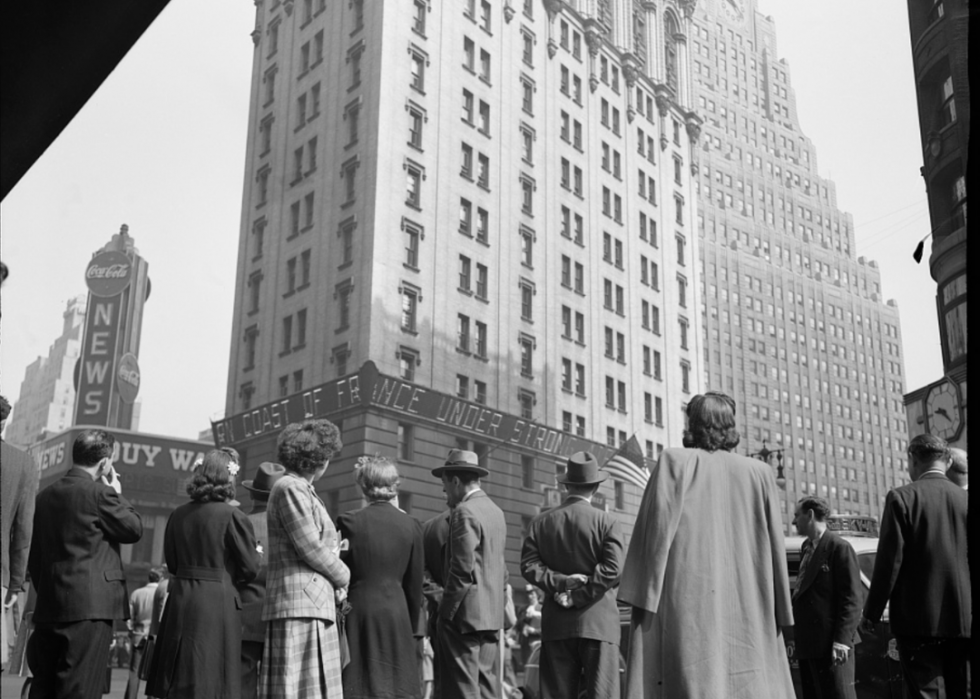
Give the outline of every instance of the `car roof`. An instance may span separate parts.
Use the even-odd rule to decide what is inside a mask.
[[[876,552],[879,540],[877,537],[838,536],[842,539],[850,544],[857,554]],[[798,553],[800,550],[805,537],[799,536],[785,536],[785,545],[787,552]]]

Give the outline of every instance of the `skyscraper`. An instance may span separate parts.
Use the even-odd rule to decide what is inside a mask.
[[[15,406],[6,428],[6,441],[26,448],[72,425],[72,413],[75,400],[73,373],[81,351],[82,331],[86,309],[86,296],[81,295],[68,300],[63,317],[62,333],[52,344],[46,357],[39,357],[27,367]]]
[[[684,404],[703,384],[693,167],[699,120],[692,110],[685,36],[690,30],[691,3],[645,3],[629,12],[610,2],[417,2],[386,3],[265,0],[257,5],[252,95],[226,411],[234,419],[219,425],[218,439],[241,446],[270,430],[317,386],[352,376],[376,387],[405,382],[469,406],[481,406],[537,428],[534,439],[487,435],[479,442],[504,473],[512,466],[517,490],[553,485],[554,465],[527,466],[535,450],[551,453],[556,464],[575,438],[613,450],[635,434],[647,457],[681,441]],[[382,424],[372,414],[382,398],[375,391],[365,404],[336,409],[353,451],[407,445],[410,415]],[[401,458],[408,474],[414,461],[431,467],[454,441],[449,426],[415,438],[427,459]],[[434,508],[441,494],[421,484],[410,486]],[[497,444],[509,440],[531,450],[511,453]],[[367,361],[386,379],[361,370]],[[317,394],[337,396],[339,383]],[[348,435],[349,424],[368,425]]]
[[[735,394],[741,406],[740,428],[746,453],[777,449],[786,475],[784,515],[788,526],[796,499],[807,493],[825,496],[837,512],[877,515],[887,490],[904,481],[906,432],[902,396],[904,382],[900,324],[896,304],[883,298],[877,263],[856,255],[853,217],[837,208],[835,184],[818,173],[815,145],[800,131],[789,65],[778,54],[774,21],[758,11],[755,0],[704,0],[698,4],[690,50],[696,107],[705,120],[701,146],[698,198],[704,285],[704,324],[708,387]]]

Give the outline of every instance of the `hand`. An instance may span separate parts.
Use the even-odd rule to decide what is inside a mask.
[[[343,602],[347,598],[348,594],[348,588],[336,588],[335,591],[335,602],[338,604]]]
[[[107,470],[103,472],[101,479],[104,483],[112,487],[117,494],[121,494],[121,481],[113,466],[110,465]]]
[[[874,636],[875,635],[874,624],[871,620],[866,617],[862,617],[859,625],[859,629],[862,634]]]
[[[834,665],[843,665],[847,660],[850,649],[848,646],[834,642],[832,649],[832,660]]]
[[[18,592],[12,589],[7,589],[3,604],[3,609],[10,609],[17,600],[18,598]]]
[[[571,574],[566,580],[566,589],[570,591],[584,587],[588,582],[588,577],[583,574]]]
[[[562,607],[567,609],[572,606],[571,597],[567,592],[561,592],[559,593],[555,593],[554,598],[557,604]]]

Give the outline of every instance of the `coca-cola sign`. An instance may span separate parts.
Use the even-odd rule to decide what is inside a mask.
[[[96,255],[89,263],[86,270],[86,283],[91,293],[96,296],[105,298],[115,296],[122,292],[129,285],[132,269],[132,262],[126,254],[116,251],[108,251]]]
[[[121,399],[128,404],[132,404],[137,397],[140,385],[140,372],[136,356],[131,353],[125,353],[119,360],[116,372],[116,389]]]

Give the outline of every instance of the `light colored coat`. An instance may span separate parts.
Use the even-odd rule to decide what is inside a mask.
[[[268,545],[266,551],[268,564],[262,620],[298,618],[311,618],[335,621],[335,588],[347,587],[351,573],[334,550],[338,540],[337,532],[321,500],[310,483],[288,472],[274,484],[269,499],[267,519],[268,527]]]
[[[786,699],[794,694],[781,628],[794,624],[778,493],[771,467],[760,461],[726,452],[711,452],[695,449],[668,449],[662,454],[645,490],[621,579],[619,599],[633,606],[626,685],[629,699],[689,699],[711,697],[730,699]]]

